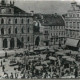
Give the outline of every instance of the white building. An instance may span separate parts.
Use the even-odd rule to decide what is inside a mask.
[[[78,41],[80,40],[80,5],[77,5],[77,3],[76,2],[71,3],[71,9],[70,10],[68,10],[67,15],[65,16],[66,38],[68,38],[68,40],[70,39],[71,40],[73,39],[76,40],[75,44],[76,43],[76,47],[71,45],[73,43],[74,44],[73,40],[71,44],[68,44],[68,43],[66,45],[70,46],[70,47],[74,47],[78,49],[77,47],[79,47],[78,43],[77,43],[77,39]],[[68,42],[68,41],[67,42]],[[78,45],[78,46],[77,46]]]

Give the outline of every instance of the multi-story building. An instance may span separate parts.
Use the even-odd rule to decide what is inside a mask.
[[[56,14],[35,14],[35,17],[37,17],[37,21],[40,23],[40,27],[43,34],[43,39],[44,45],[49,46],[53,45],[52,46],[55,44],[55,45],[60,43],[63,44],[64,44],[65,38],[65,25],[63,17],[55,13]]]
[[[34,16],[29,13],[27,13],[23,10],[15,6],[14,1],[12,3],[10,0],[10,4],[9,2],[8,4],[6,0],[1,0],[0,7],[0,49],[5,48],[9,48],[7,49],[12,48],[10,49],[17,48],[25,48],[29,45],[33,45],[33,17],[31,16]]]
[[[71,3],[72,9],[70,11],[69,9],[65,18],[65,22],[66,30],[66,35],[69,39],[69,37],[72,38],[76,39],[80,37],[80,17],[79,19],[80,15],[80,6],[76,4],[78,3],[75,2]]]
[[[43,15],[43,24],[42,24],[44,27],[44,39],[46,43],[46,45],[54,45],[59,44],[61,44],[59,43],[64,44],[65,38],[65,27],[64,18],[63,20],[62,16],[59,15],[55,13],[56,14],[47,14]]]
[[[76,5],[78,4],[76,2],[72,2],[74,3],[71,3],[71,8],[72,6],[71,10],[68,10],[66,17],[65,15],[65,20],[66,34],[66,38],[68,38],[66,42],[66,45],[71,47],[75,47],[76,50],[76,48],[79,49],[77,47],[79,46],[78,43],[80,39],[80,5]]]

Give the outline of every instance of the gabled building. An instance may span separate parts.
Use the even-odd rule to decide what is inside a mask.
[[[31,45],[33,45],[33,15],[32,15],[29,13],[28,13],[21,9],[15,6],[14,0],[12,3],[10,0],[10,4],[9,2],[8,4],[6,0],[1,0],[0,7],[0,49],[4,49],[6,48],[10,49],[19,48],[25,48]]]
[[[37,16],[37,21],[39,21],[40,25],[41,23],[40,27],[43,34],[43,39],[44,45],[49,46],[57,45],[61,43],[62,44],[64,44],[65,40],[65,25],[64,18],[61,16],[55,13],[56,14],[35,14],[36,18]]]
[[[55,13],[56,14],[47,14],[43,15],[43,24],[42,24],[44,27],[44,38],[46,39],[44,39],[46,43],[46,45],[50,45],[54,46],[52,45],[64,44],[65,38],[65,27],[64,18],[63,20],[62,16],[59,15]]]
[[[80,43],[79,39],[80,41],[80,4],[79,6],[76,2],[72,2],[71,4],[71,8],[72,9],[68,10],[66,17],[65,15],[65,20],[66,34],[66,38],[69,38],[65,40],[68,40],[68,41],[66,41],[66,45],[70,47],[71,49],[75,50],[79,50],[78,49],[80,46],[80,45],[77,44],[80,44],[79,41]],[[74,44],[74,41],[75,39],[76,46],[71,45]],[[69,43],[68,43],[69,41],[72,42],[70,45]],[[78,41],[78,42],[77,43],[77,41]],[[78,45],[78,46],[77,47],[77,45]],[[76,49],[74,49],[74,48],[75,48]],[[73,41],[72,41],[72,40],[73,40]]]

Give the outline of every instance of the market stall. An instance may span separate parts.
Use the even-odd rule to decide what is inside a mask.
[[[0,50],[0,58],[6,57],[5,56],[5,51],[4,50]]]

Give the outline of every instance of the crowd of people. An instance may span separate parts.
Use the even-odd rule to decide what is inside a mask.
[[[46,49],[44,50],[35,50],[34,52],[26,51],[25,52],[21,54],[21,53],[19,54],[17,53],[13,56],[14,58],[11,63],[12,64],[14,64],[9,66],[15,66],[13,67],[15,71],[16,69],[15,75],[12,71],[9,75],[5,70],[5,67],[6,69],[5,65],[2,64],[6,61],[5,60],[0,62],[2,63],[1,64],[2,70],[4,73],[5,76],[6,74],[5,78],[11,78],[9,79],[18,78],[26,78],[31,79],[29,78],[33,79],[34,78],[39,79],[54,78],[79,78],[79,67],[80,65],[77,65],[76,60],[76,56],[73,58],[72,59],[71,52],[72,51],[64,52],[67,50],[59,50],[61,51],[53,50]],[[19,67],[14,67],[17,65]],[[20,73],[17,73],[18,72]]]

